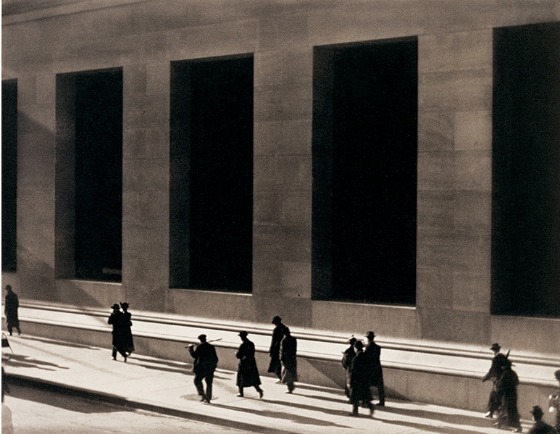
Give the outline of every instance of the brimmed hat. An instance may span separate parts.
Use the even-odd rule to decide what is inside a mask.
[[[348,344],[354,345],[356,343],[357,339],[353,336],[345,342]]]
[[[363,349],[364,345],[362,341],[356,341],[354,345],[355,347],[356,348],[360,350]]]
[[[114,309],[120,309],[120,308],[119,304],[116,303],[112,305],[111,308]]]
[[[545,414],[544,413],[541,407],[537,405],[535,406],[533,406],[532,410],[529,412],[532,414],[538,419],[543,418],[541,417]]]
[[[499,351],[501,348],[501,346],[497,343],[493,343],[491,347],[490,346],[490,350],[495,351]]]
[[[272,323],[275,324],[281,323],[282,319],[282,318],[278,316],[274,316],[273,320],[272,318]]]
[[[240,331],[238,335],[241,337],[246,337],[248,334],[248,332],[246,331]]]
[[[207,335],[206,334],[202,334],[198,336],[198,339],[201,341],[205,341],[207,337]]]
[[[129,307],[129,303],[125,302],[120,302],[120,306],[124,309],[127,309]]]
[[[365,337],[369,339],[373,339],[375,336],[374,332],[372,331],[368,331],[367,333],[366,331]]]

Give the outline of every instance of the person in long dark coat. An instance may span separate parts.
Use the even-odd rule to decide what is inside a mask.
[[[125,364],[127,360],[127,352],[125,351],[126,335],[126,318],[120,310],[120,306],[115,303],[112,307],[113,311],[109,317],[107,322],[112,326],[112,359],[116,361],[117,351],[124,359]]]
[[[13,333],[13,328],[17,328],[16,329],[20,335],[21,333],[18,314],[19,304],[19,300],[17,295],[12,289],[11,285],[6,285],[5,290],[6,288],[7,293],[5,297],[5,312],[8,331],[11,336]]]
[[[367,339],[367,343],[365,347],[364,353],[369,360],[371,369],[370,372],[370,387],[376,387],[378,390],[379,401],[377,405],[381,406],[385,406],[385,394],[383,374],[382,366],[380,361],[381,347],[374,342],[375,335],[373,331],[368,331],[365,335]]]
[[[248,333],[244,330],[239,333],[242,343],[236,353],[236,358],[239,359],[237,378],[236,384],[239,391],[237,395],[239,397],[243,397],[244,393],[243,389],[246,387],[254,387],[259,394],[260,399],[263,397],[263,390],[260,388],[261,382],[255,357],[255,345],[247,337]]]
[[[282,365],[282,382],[287,385],[288,389],[287,393],[292,393],[295,388],[295,382],[298,381],[297,366],[297,339],[291,335],[289,328],[285,327],[283,331],[284,335],[280,345],[280,358]]]
[[[492,379],[493,387],[490,394],[487,406],[487,411],[484,416],[491,419],[496,411],[497,412],[500,406],[500,400],[496,391],[496,383],[499,379],[503,371],[503,368],[508,362],[507,356],[500,352],[501,347],[498,343],[494,343],[489,349],[495,353],[489,370],[482,379],[482,383]]]
[[[358,340],[353,336],[346,342],[350,346],[344,350],[342,358],[341,363],[345,371],[345,386],[344,390],[347,397],[350,398],[350,377],[352,362],[356,354],[355,350],[354,345]]]
[[[123,323],[123,349],[129,357],[135,349],[134,344],[133,337],[131,329],[132,325],[131,317],[131,313],[128,311],[129,305],[127,302],[121,302],[120,305],[122,309],[122,312],[124,316]]]
[[[204,333],[198,336],[200,344],[196,345],[192,344],[187,347],[190,354],[195,360],[193,364],[194,380],[194,384],[197,390],[199,396],[201,396],[201,402],[206,402],[210,404],[212,397],[214,372],[217,368],[218,360],[217,354],[214,346],[207,342],[207,337]],[[202,380],[204,380],[206,384],[206,391],[204,391]]]
[[[360,403],[369,409],[370,416],[373,416],[374,411],[374,407],[372,403],[372,398],[370,386],[371,378],[371,362],[363,350],[364,346],[362,341],[356,341],[354,347],[356,353],[352,361],[350,372],[350,400],[353,406],[352,413],[353,416],[357,416]]]
[[[275,327],[272,333],[272,338],[270,347],[269,351],[270,361],[269,366],[267,372],[275,374],[278,379],[277,383],[281,383],[282,373],[282,365],[280,359],[280,345],[284,335],[283,331],[286,326],[282,323],[282,319],[278,316],[275,316],[272,321]]]
[[[500,402],[500,406],[497,425],[499,427],[507,427],[514,428],[514,432],[521,432],[521,427],[520,418],[517,407],[517,388],[519,381],[517,374],[512,369],[510,360],[502,367],[502,373],[496,384],[496,389]]]

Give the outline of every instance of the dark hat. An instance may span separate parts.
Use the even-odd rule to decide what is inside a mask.
[[[541,407],[537,405],[535,406],[533,406],[532,410],[529,412],[532,413],[535,417],[537,419],[541,419],[544,414],[544,413]]]
[[[240,331],[238,335],[241,337],[246,337],[248,335],[247,331]]]
[[[499,351],[501,348],[501,346],[497,343],[493,343],[491,347],[490,346],[490,350],[495,351]]]
[[[282,318],[278,316],[274,316],[273,320],[272,318],[272,323],[275,324],[281,323],[282,319]]]
[[[130,305],[126,302],[120,302],[120,306],[123,308],[128,308],[129,306]]]
[[[111,308],[114,309],[120,309],[120,308],[119,304],[115,303],[116,304],[113,304]]]
[[[369,339],[373,339],[375,336],[374,332],[372,331],[368,331],[365,335],[365,337]]]
[[[201,341],[206,341],[207,336],[206,334],[202,334],[198,336],[198,339]]]
[[[360,350],[363,349],[364,345],[362,341],[356,341],[354,345],[356,349]]]
[[[6,285],[5,289],[9,291],[12,289],[11,285],[7,284],[9,285]]]
[[[556,370],[554,374],[556,379],[560,381],[560,369]]]
[[[357,339],[353,336],[349,339],[348,339],[346,343],[349,344],[354,345],[356,343]]]

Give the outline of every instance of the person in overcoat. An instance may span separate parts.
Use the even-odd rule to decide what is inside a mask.
[[[254,387],[259,394],[259,398],[263,398],[263,390],[260,388],[261,382],[255,357],[255,345],[247,338],[248,334],[246,331],[241,331],[239,335],[242,341],[236,353],[236,358],[239,359],[237,378],[236,383],[239,391],[237,395],[239,397],[244,397],[244,387]]]
[[[7,327],[10,336],[13,334],[13,328],[15,328],[18,332],[19,335],[21,332],[18,314],[19,304],[19,300],[17,295],[12,289],[11,285],[6,285],[5,289],[7,292],[5,298],[5,311]]]
[[[201,402],[206,402],[210,404],[212,397],[214,372],[217,368],[218,360],[217,354],[214,346],[207,341],[207,337],[204,333],[198,336],[200,343],[197,345],[191,344],[187,347],[190,354],[194,359],[193,367],[194,377],[194,384],[197,390],[198,395],[201,397]],[[204,389],[202,381],[204,380],[206,384],[206,392]]]
[[[344,389],[346,397],[350,398],[350,375],[353,358],[356,356],[354,345],[358,340],[353,336],[346,342],[350,345],[343,351],[343,355],[341,361],[342,366],[345,371],[345,387]]]
[[[277,383],[281,383],[282,373],[282,364],[280,360],[280,345],[284,335],[283,331],[286,326],[282,322],[282,318],[276,316],[272,319],[272,323],[275,327],[272,333],[272,337],[269,352],[270,361],[269,366],[267,372],[275,374],[278,379]]]
[[[112,325],[112,359],[116,361],[117,352],[123,357],[125,364],[128,356],[125,350],[126,336],[126,319],[124,315],[120,310],[120,306],[115,303],[112,307],[113,310],[108,319],[108,324]]]
[[[129,305],[127,302],[121,302],[120,304],[124,318],[123,321],[123,348],[129,357],[135,349],[134,344],[133,337],[131,329],[132,325],[131,317],[131,313],[128,311]]]
[[[496,383],[499,379],[503,371],[503,368],[508,362],[507,356],[500,352],[501,346],[497,343],[493,343],[490,349],[494,354],[491,365],[489,370],[482,379],[482,383],[492,379],[493,386],[488,400],[487,411],[484,416],[491,419],[498,410],[500,406],[500,400],[496,391]]]
[[[495,425],[499,427],[505,427],[514,428],[514,432],[521,432],[520,414],[518,413],[517,402],[518,397],[517,392],[517,387],[519,383],[519,379],[515,371],[513,371],[511,361],[508,360],[506,364],[502,368],[502,373],[496,383],[496,389],[500,402],[500,407],[498,415],[498,421]]]
[[[381,347],[374,342],[375,335],[373,331],[368,331],[365,336],[367,340],[364,351],[365,356],[369,359],[371,369],[370,374],[370,387],[376,387],[378,390],[378,395],[379,399],[378,406],[385,406],[385,394],[383,374],[382,366],[380,361]]]
[[[282,365],[282,382],[287,385],[288,389],[287,393],[292,393],[295,388],[295,382],[298,381],[297,364],[297,339],[292,336],[289,328],[285,327],[283,331],[284,335],[280,345],[280,358]]]
[[[553,427],[542,420],[544,413],[541,407],[537,405],[538,406],[534,406],[530,412],[532,416],[535,423],[528,432],[528,434],[558,434],[558,431]]]
[[[370,386],[371,378],[371,362],[363,350],[364,346],[362,341],[358,341],[354,343],[355,353],[350,369],[350,400],[353,406],[352,413],[353,416],[358,416],[358,410],[360,403],[369,409],[370,416],[373,416],[374,411],[374,407],[372,403],[372,398]]]

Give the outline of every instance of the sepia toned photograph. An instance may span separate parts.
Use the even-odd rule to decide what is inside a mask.
[[[2,434],[190,433],[359,434],[439,434],[560,433],[560,0],[2,0],[1,66]]]

